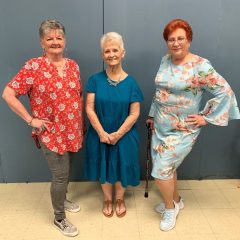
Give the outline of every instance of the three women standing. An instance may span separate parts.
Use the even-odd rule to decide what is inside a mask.
[[[164,215],[160,223],[161,230],[168,231],[174,227],[179,210],[185,206],[177,190],[177,177],[176,170],[190,151],[200,131],[201,127],[209,123],[225,127],[230,119],[240,119],[239,112],[234,94],[227,82],[218,74],[207,60],[191,53],[189,49],[192,38],[192,29],[186,21],[176,18],[165,27],[163,35],[170,53],[163,57],[160,67],[155,80],[156,86],[156,91],[147,121],[153,130],[152,143],[152,149],[153,167],[152,174],[164,198],[164,203],[157,206],[156,210]],[[83,133],[82,104],[82,92],[79,68],[74,61],[64,57],[65,41],[65,30],[62,24],[54,20],[47,20],[42,23],[39,30],[41,45],[44,51],[44,56],[31,59],[8,84],[4,91],[3,96],[10,108],[33,128],[33,137],[41,146],[52,173],[51,196],[55,216],[54,225],[66,236],[76,236],[78,232],[77,228],[66,219],[65,210],[76,212],[80,210],[79,206],[67,200],[66,195],[73,152],[77,152],[82,147]],[[107,217],[113,216],[113,193],[116,205],[115,209],[117,217],[123,217],[126,213],[124,198],[125,189],[129,185],[135,186],[139,184],[140,175],[138,150],[139,140],[135,124],[140,114],[140,103],[143,99],[142,93],[133,77],[129,76],[122,68],[122,63],[125,53],[122,37],[114,32],[104,34],[101,40],[102,56],[107,66],[106,70],[98,73],[89,78],[87,85],[86,112],[91,124],[87,136],[87,151],[85,168],[87,177],[91,180],[100,180],[104,196],[104,206],[102,212]],[[206,90],[213,94],[215,98],[209,99],[203,111],[199,110],[202,94]],[[30,97],[31,114],[27,110],[19,100],[20,96],[26,94]]]

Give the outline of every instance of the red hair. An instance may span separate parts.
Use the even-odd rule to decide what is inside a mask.
[[[192,29],[189,23],[184,20],[180,19],[174,19],[168,23],[165,27],[163,33],[163,37],[165,40],[166,41],[168,40],[168,36],[174,31],[177,29],[182,28],[184,30],[185,30],[188,41],[192,42],[192,38],[193,34]]]

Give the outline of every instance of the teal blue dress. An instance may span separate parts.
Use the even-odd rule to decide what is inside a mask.
[[[94,128],[90,125],[87,133],[86,140],[85,176],[90,180],[94,181],[98,180],[101,184],[108,183],[114,184],[118,181],[120,181],[123,187],[127,187],[128,185],[135,186],[139,185],[140,177],[139,154],[139,137],[135,123],[132,128],[114,145],[103,143],[101,143],[98,135]],[[140,102],[144,99],[142,93],[137,83],[132,76],[128,76],[116,86],[111,85],[107,80],[107,76],[105,70],[90,77],[87,83],[86,91],[89,93],[95,93],[95,111],[104,130],[109,133],[116,132],[124,122],[129,115],[130,104],[134,102]]]

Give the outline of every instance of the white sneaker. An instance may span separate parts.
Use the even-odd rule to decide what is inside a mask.
[[[174,227],[176,223],[176,219],[179,212],[179,208],[178,204],[175,204],[175,208],[173,209],[165,209],[164,213],[163,214],[162,220],[160,222],[160,229],[163,231],[168,231],[174,228]]]
[[[60,222],[58,222],[55,218],[54,221],[54,225],[62,234],[66,236],[73,237],[77,235],[78,235],[78,231],[77,227],[76,227],[65,218],[66,219],[64,219]]]
[[[161,204],[156,205],[154,209],[155,209],[155,211],[161,214],[163,214],[165,210],[165,203],[163,202],[159,203]],[[182,198],[180,196],[180,201],[178,202],[174,201],[173,200],[174,204],[178,204],[180,210],[184,208],[184,203]]]

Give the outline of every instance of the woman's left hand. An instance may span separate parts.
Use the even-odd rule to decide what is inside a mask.
[[[51,130],[51,128],[53,124],[52,122],[47,120],[35,118],[34,117],[31,121],[31,122],[30,126],[34,128],[35,128],[38,133],[44,132],[46,130],[50,132]]]
[[[109,133],[110,143],[110,144],[114,145],[118,142],[121,137],[119,133],[118,132],[114,132],[110,134]]]
[[[194,114],[190,115],[188,115],[187,119],[184,121],[188,123],[188,125],[192,125],[194,126],[193,128],[195,129],[202,126],[207,125],[208,123],[203,117],[202,115]]]

